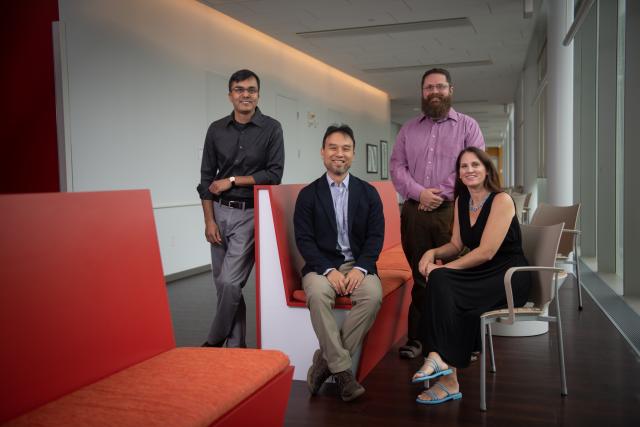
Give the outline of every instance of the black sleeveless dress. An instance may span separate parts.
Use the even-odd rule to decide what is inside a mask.
[[[422,304],[422,312],[420,330],[424,356],[433,351],[438,352],[447,364],[460,368],[468,366],[472,352],[480,350],[480,314],[496,309],[506,307],[506,298],[504,288],[504,273],[511,267],[528,265],[523,253],[520,227],[516,216],[514,216],[502,244],[492,259],[480,265],[464,270],[457,270],[444,267],[431,272],[427,282],[426,297]],[[491,193],[485,202],[475,224],[471,227],[469,213],[469,194],[459,196],[458,203],[458,215],[461,238],[464,245],[471,250],[478,248],[496,193]],[[513,275],[512,284],[515,306],[522,306],[526,303],[531,283],[530,272],[520,272]]]

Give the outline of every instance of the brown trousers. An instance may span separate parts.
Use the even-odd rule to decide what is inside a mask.
[[[412,292],[412,300],[409,308],[408,321],[408,340],[416,340],[420,336],[419,332],[421,303],[426,295],[426,278],[418,271],[418,265],[421,258],[427,250],[441,246],[450,241],[454,214],[454,202],[444,201],[441,206],[435,210],[430,212],[418,210],[419,203],[411,199],[404,201],[401,213],[401,238],[403,250],[411,267],[414,281]]]

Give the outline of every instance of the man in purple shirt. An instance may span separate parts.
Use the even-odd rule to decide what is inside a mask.
[[[425,72],[422,78],[422,114],[405,123],[398,134],[390,161],[391,178],[396,189],[405,199],[401,216],[401,234],[403,249],[412,268],[414,283],[408,319],[408,343],[400,348],[400,357],[413,358],[421,355],[421,343],[417,340],[420,315],[420,301],[425,297],[426,279],[418,270],[419,260],[427,250],[450,242],[453,217],[453,193],[456,176],[455,165],[458,154],[466,147],[474,146],[484,150],[484,140],[478,123],[470,117],[457,112],[451,107],[453,88],[449,72],[444,69],[435,68]]]

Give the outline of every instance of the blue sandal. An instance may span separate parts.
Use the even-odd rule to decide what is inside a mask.
[[[462,392],[450,393],[446,387],[440,383],[436,383],[433,387],[438,386],[447,394],[443,397],[439,399],[435,392],[430,389],[426,390],[424,393],[428,395],[431,399],[429,400],[420,399],[420,396],[416,400],[417,403],[422,404],[433,405],[442,403],[451,400],[458,400],[462,398]]]
[[[425,359],[425,364],[429,364],[429,366],[433,368],[433,372],[427,375],[425,371],[419,370],[413,375],[422,374],[422,376],[415,378],[412,378],[411,382],[415,384],[418,383],[424,382],[428,380],[451,374],[453,371],[449,368],[442,370],[436,361],[430,358]]]

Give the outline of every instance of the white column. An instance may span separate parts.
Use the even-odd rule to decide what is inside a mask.
[[[547,43],[547,73],[548,85],[546,89],[547,102],[546,107],[546,172],[548,180],[548,202],[555,205],[568,205],[573,204],[573,97],[573,45],[563,46],[562,41],[573,18],[573,1],[568,5],[566,0],[554,0],[548,2]]]

